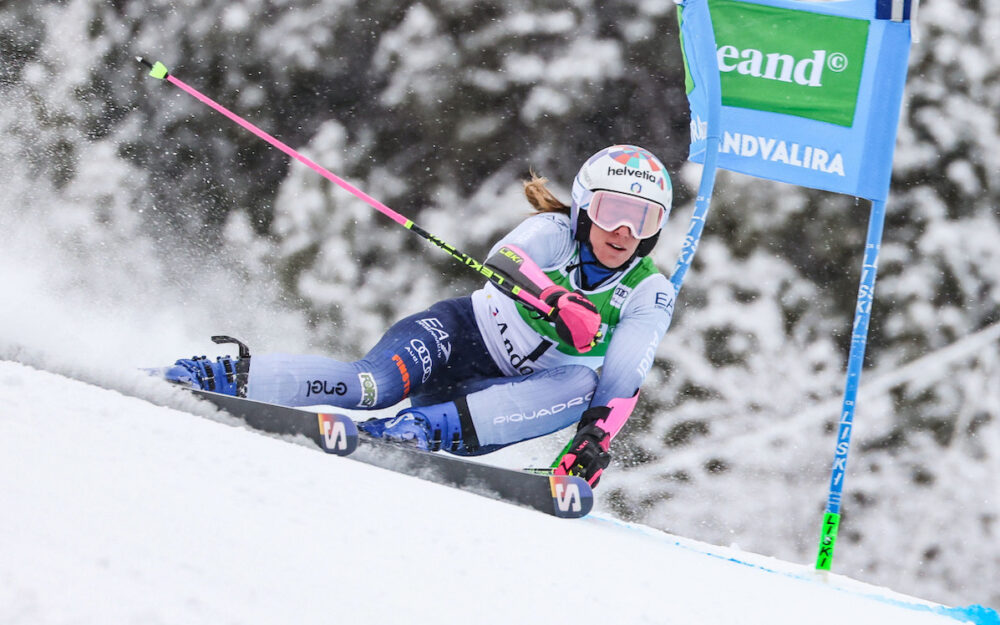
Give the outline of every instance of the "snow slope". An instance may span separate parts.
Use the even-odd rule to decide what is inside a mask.
[[[835,576],[820,579],[807,567],[685,540],[596,513],[581,521],[564,520],[321,453],[306,446],[233,427],[223,415],[197,416],[186,411],[205,412],[190,398],[155,381],[133,383],[139,394],[185,410],[179,411],[7,360],[0,365],[0,624],[91,623],[548,623],[579,619],[617,623],[817,625],[1000,623],[994,612],[981,608],[950,609]]]

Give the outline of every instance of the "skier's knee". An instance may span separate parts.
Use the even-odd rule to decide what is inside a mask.
[[[598,375],[596,371],[588,367],[581,365],[568,365],[551,370],[556,371],[562,370],[559,376],[565,376],[563,383],[572,388],[582,391],[586,391],[591,394],[596,388],[598,380]]]
[[[358,406],[363,409],[381,409],[390,407],[400,402],[410,393],[410,382],[406,370],[400,371],[389,359],[365,359],[352,363],[356,376],[356,380],[360,390],[360,398]]]

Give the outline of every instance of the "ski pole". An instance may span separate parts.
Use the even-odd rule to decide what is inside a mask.
[[[378,200],[321,166],[250,122],[244,119],[170,74],[166,66],[160,62],[151,63],[142,57],[136,57],[137,61],[150,69],[149,76],[167,81],[259,137],[286,154],[304,164],[325,178],[352,194],[397,223],[438,247],[465,266],[491,281],[503,291],[547,315],[552,312],[553,308],[516,285],[510,284],[502,275],[424,229]]]

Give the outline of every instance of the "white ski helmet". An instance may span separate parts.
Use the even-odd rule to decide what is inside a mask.
[[[642,238],[636,253],[639,257],[648,255],[654,247],[672,206],[672,184],[664,166],[658,158],[646,149],[631,145],[614,145],[597,152],[586,161],[574,179],[572,190],[571,223],[574,238],[584,243],[588,241],[592,222],[588,213],[595,191],[606,191],[639,198],[663,207],[655,234]],[[638,237],[640,233],[633,227],[634,234]]]

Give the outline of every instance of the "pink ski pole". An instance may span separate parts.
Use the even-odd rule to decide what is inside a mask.
[[[149,68],[151,77],[167,81],[210,107],[291,157],[304,164],[325,178],[354,195],[389,218],[443,250],[465,266],[485,277],[503,291],[548,315],[553,309],[516,285],[508,283],[504,276],[457,249],[436,236],[421,228],[413,222],[376,199],[321,166],[263,130],[229,110],[169,73],[167,67],[159,61],[152,63],[141,57],[136,57],[137,61]]]

